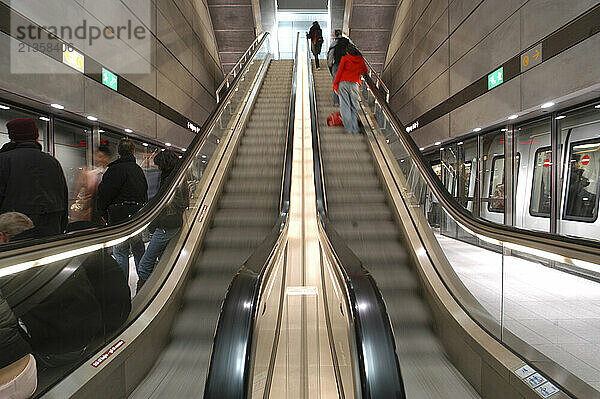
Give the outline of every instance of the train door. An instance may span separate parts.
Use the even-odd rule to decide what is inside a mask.
[[[561,128],[562,136],[565,140],[564,146],[565,156],[563,179],[561,218],[558,229],[561,234],[579,237],[584,237],[598,240],[600,236],[600,221],[598,221],[598,204],[600,193],[599,179],[600,175],[600,110],[593,109],[572,115],[561,121]]]
[[[514,173],[516,191],[515,200],[515,225],[527,229],[543,231],[549,231],[550,225],[551,183],[550,179],[552,167],[551,160],[552,160],[550,124],[550,118],[535,122],[516,126],[515,130],[516,152],[522,155],[518,168],[515,163],[515,175]]]

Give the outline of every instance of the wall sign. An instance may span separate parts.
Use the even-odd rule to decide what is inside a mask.
[[[532,67],[541,63],[543,59],[542,50],[542,44],[541,42],[529,50],[521,54],[521,67],[520,69],[522,73]]]
[[[503,83],[503,67],[501,67],[488,75],[488,90],[490,90],[494,88]]]
[[[78,52],[73,49],[63,45],[63,60],[62,58],[63,63],[77,70],[83,74],[85,70],[85,59],[84,55]]]
[[[102,84],[116,91],[118,90],[118,78],[115,74],[104,68],[102,68]]]

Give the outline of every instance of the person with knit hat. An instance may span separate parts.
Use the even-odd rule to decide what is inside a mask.
[[[39,230],[43,236],[50,236],[64,233],[68,220],[68,190],[65,177],[60,163],[52,156],[42,151],[42,145],[38,142],[39,134],[35,120],[31,118],[14,119],[6,124],[10,141],[0,149],[0,213],[9,212],[19,212],[28,216]]]

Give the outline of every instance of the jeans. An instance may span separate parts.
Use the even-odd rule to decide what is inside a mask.
[[[353,134],[359,134],[358,119],[357,109],[359,108],[359,98],[358,83],[346,81],[339,82],[338,88],[340,99],[340,111],[343,124],[346,131]]]
[[[331,69],[331,72],[333,80],[334,81],[337,74],[337,72],[339,68],[339,64],[334,64]],[[333,104],[337,106],[341,103],[340,102],[338,94],[334,91],[333,92]]]
[[[161,257],[166,247],[172,238],[178,234],[181,228],[177,227],[178,228],[167,229],[157,228],[154,232],[146,250],[137,268],[138,277],[142,280],[147,280],[150,276],[155,266],[157,259]]]
[[[128,280],[129,274],[129,256],[130,250],[134,257],[134,261],[137,268],[143,256],[145,251],[145,247],[142,239],[141,234],[131,238],[124,242],[113,247],[113,254],[117,262],[123,271]]]

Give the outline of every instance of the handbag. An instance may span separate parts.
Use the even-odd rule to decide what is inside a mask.
[[[343,126],[343,123],[341,117],[341,113],[339,111],[331,113],[327,119],[327,125],[330,126]]]

